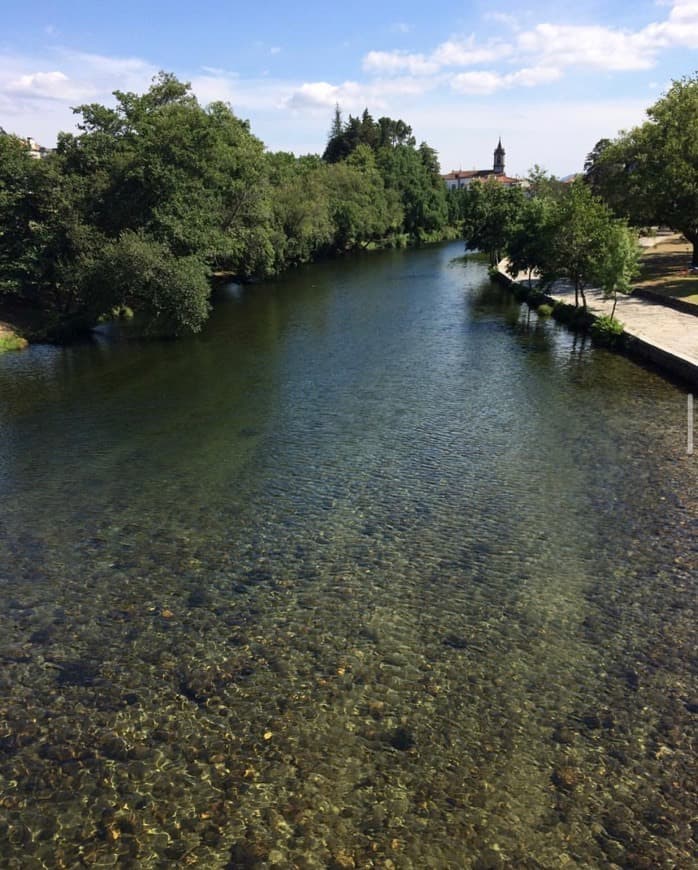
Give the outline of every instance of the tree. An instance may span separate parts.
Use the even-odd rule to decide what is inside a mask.
[[[210,309],[209,301],[210,289],[207,265],[203,259],[194,255],[175,256],[165,244],[154,240],[145,233],[127,230],[115,241],[109,242],[92,263],[86,280],[93,298],[105,300],[103,307],[115,302],[129,306],[137,312],[143,334],[154,336],[176,336],[200,331],[208,316]]]
[[[698,269],[698,73],[674,82],[668,92],[647,111],[648,121],[627,133],[622,133],[611,144],[599,143],[587,159],[586,176],[596,193],[601,194],[618,214],[626,215],[636,225],[655,223],[667,225],[683,233],[693,247],[692,264]]]
[[[373,151],[388,147],[392,148],[402,145],[414,148],[415,142],[411,127],[403,121],[382,117],[376,123],[366,108],[361,117],[348,116],[347,122],[343,122],[340,109],[336,106],[326,148],[322,158],[327,162],[334,163],[346,159],[353,150],[362,144],[368,145]]]
[[[523,204],[523,194],[519,187],[507,187],[494,179],[490,179],[484,183],[480,182],[471,183],[463,192],[464,225],[464,235],[467,247],[484,251],[488,254],[490,264],[493,268],[500,260],[510,238]]]
[[[368,146],[362,145],[346,161],[326,167],[325,182],[329,197],[331,215],[334,226],[334,242],[337,250],[342,251],[383,239],[388,233],[397,231],[402,221],[402,213],[396,196],[386,189],[380,174],[377,169],[374,155]]]
[[[540,268],[549,259],[548,251],[551,241],[551,232],[554,201],[546,197],[541,196],[524,199],[508,238],[506,248],[508,263],[507,270],[513,277],[522,272],[527,272],[530,286],[533,271]]]
[[[331,249],[334,237],[334,226],[331,213],[329,192],[326,180],[327,165],[314,156],[296,158],[293,154],[278,152],[267,155],[269,178],[275,192],[272,201],[275,229],[274,248],[276,252],[278,268],[309,262],[323,252]]]
[[[613,298],[612,319],[615,314],[618,292],[625,294],[632,292],[632,282],[639,272],[639,261],[640,253],[637,234],[628,227],[625,221],[619,220],[614,220],[609,228],[602,258],[599,264],[599,284],[605,296]]]
[[[419,239],[424,234],[429,234],[441,230],[447,223],[448,213],[446,201],[446,190],[438,172],[438,162],[435,157],[435,152],[423,143],[419,150],[403,144],[379,149],[376,160],[387,189],[394,191],[400,202],[403,212],[403,230],[415,239]]]
[[[579,305],[579,295],[586,310],[585,288],[614,281],[611,264],[615,261],[609,252],[618,238],[613,230],[614,222],[611,211],[589,188],[582,180],[578,179],[569,185],[565,197],[555,205],[539,264],[543,285],[549,284],[558,279],[568,280],[575,289],[575,305]]]
[[[560,199],[564,194],[566,187],[565,183],[561,181],[555,176],[549,173],[543,168],[537,164],[533,164],[535,165],[529,170],[527,178],[528,186],[528,191],[531,196],[538,198],[543,197],[555,200]]]
[[[113,245],[105,249],[116,265],[113,273],[124,293],[129,285],[126,276],[130,264],[136,269],[149,267],[156,252],[167,260],[157,275],[147,280],[134,273],[132,285],[139,288],[132,301],[140,307],[145,331],[159,334],[170,328],[177,334],[200,329],[208,307],[209,286],[201,280],[201,271],[226,270],[240,277],[270,273],[276,267],[269,188],[263,144],[250,133],[248,123],[237,118],[225,103],[214,103],[205,108],[199,105],[188,85],[162,72],[144,95],[115,92],[117,103],[113,110],[95,104],[79,107],[81,135],[60,137],[59,152],[65,178],[87,179],[92,192],[83,208],[91,223]],[[106,254],[94,256],[95,269],[88,270],[88,282],[97,298],[103,298],[104,281],[95,276],[107,274],[99,268]],[[182,299],[183,313],[180,319],[161,302],[165,296],[172,299],[176,293]],[[163,295],[165,276],[178,270],[172,293]],[[194,304],[192,294],[201,294]],[[189,290],[181,283],[190,280]]]

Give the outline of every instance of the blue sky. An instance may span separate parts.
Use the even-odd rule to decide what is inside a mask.
[[[86,102],[110,102],[113,89],[144,91],[157,70],[164,69],[189,82],[200,101],[227,100],[271,150],[322,152],[335,103],[355,115],[367,106],[374,116],[400,117],[412,125],[416,136],[438,149],[443,170],[488,167],[499,135],[507,151],[506,172],[523,175],[536,163],[559,176],[578,170],[597,140],[642,122],[646,110],[675,79],[698,70],[698,0],[661,0],[657,2],[568,2],[520,5],[509,2],[370,2],[354,0],[353,4],[216,2],[212,0],[156,2],[122,0],[118,3],[34,0],[33,4],[10,4],[3,10],[0,37],[0,127],[51,146],[59,130],[74,130],[71,106]]]

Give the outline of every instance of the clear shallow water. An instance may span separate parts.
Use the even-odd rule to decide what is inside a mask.
[[[589,348],[551,322],[541,323],[487,280],[483,264],[461,259],[459,244],[377,255],[303,269],[276,283],[221,295],[207,332],[192,341],[148,345],[109,338],[71,349],[40,348],[0,358],[0,689],[0,851],[7,866],[498,868],[502,867],[688,867],[696,864],[696,538],[698,461],[685,455],[685,392],[622,358]]]

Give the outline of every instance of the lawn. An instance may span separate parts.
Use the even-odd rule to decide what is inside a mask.
[[[691,272],[691,245],[680,237],[673,236],[647,249],[641,259],[641,272],[634,286],[654,292],[661,295],[669,296],[698,305],[698,273]]]

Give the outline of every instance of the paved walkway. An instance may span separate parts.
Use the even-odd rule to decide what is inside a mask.
[[[659,365],[672,371],[693,384],[698,385],[698,317],[643,299],[619,294],[615,314],[616,319],[622,322],[626,333],[636,338],[644,349],[644,355]],[[597,290],[585,290],[589,312],[595,315],[611,314],[614,301],[604,299],[602,291]],[[557,282],[546,290],[546,295],[564,302],[574,304],[574,288],[562,282]],[[527,275],[522,274],[516,277],[516,283],[527,284]],[[503,261],[498,268],[506,276]]]

